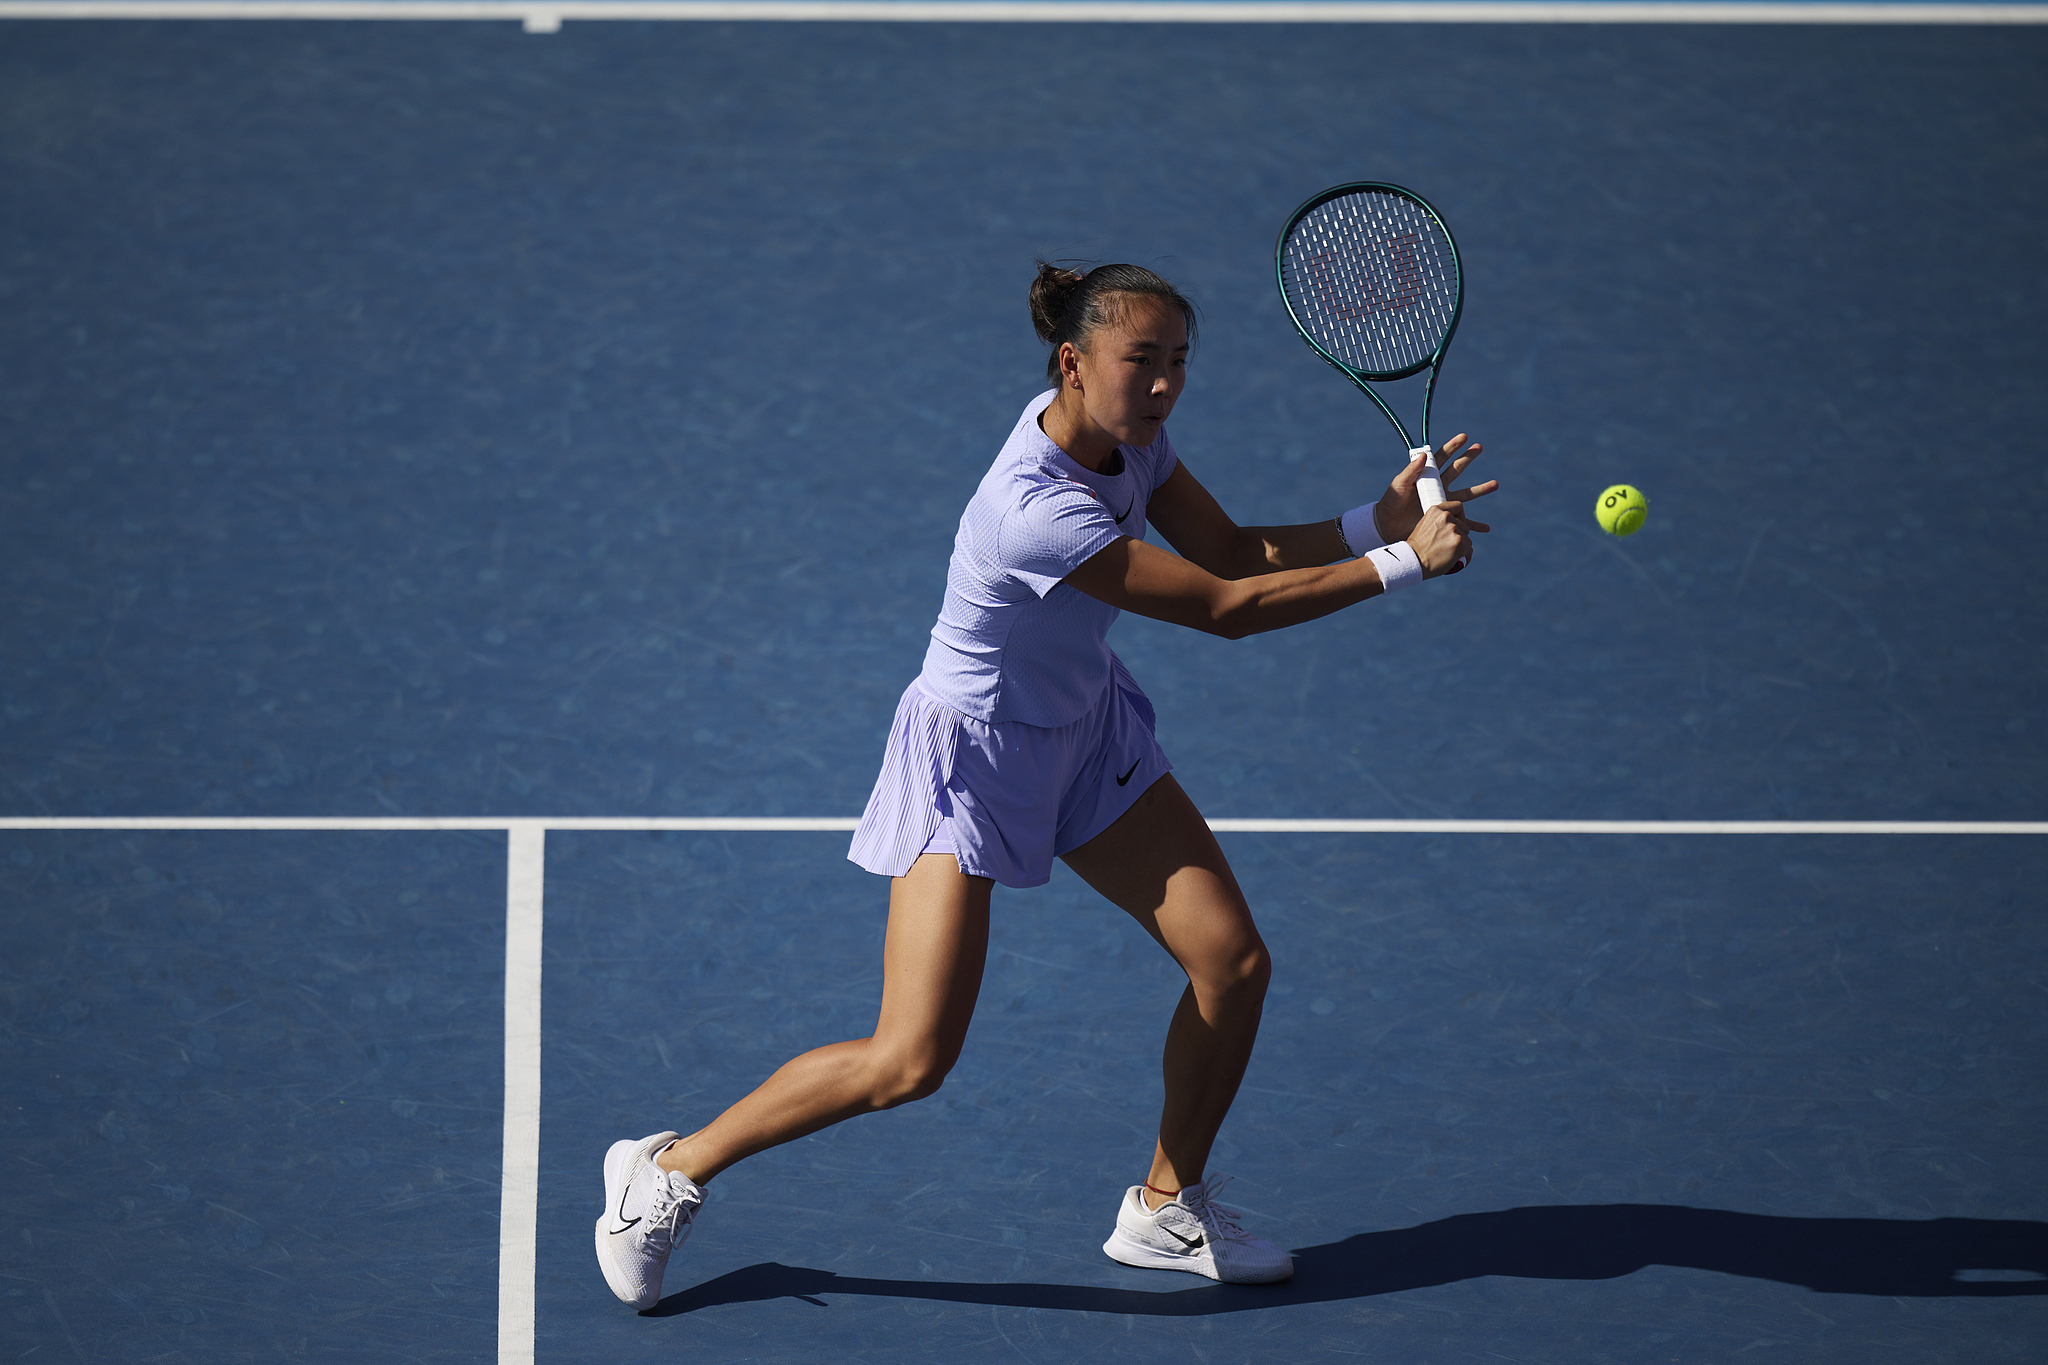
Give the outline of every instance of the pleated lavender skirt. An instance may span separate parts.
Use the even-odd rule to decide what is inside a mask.
[[[1013,722],[983,723],[934,698],[913,680],[900,699],[879,777],[852,841],[848,857],[869,872],[901,877],[922,852],[952,852],[964,872],[1023,889],[1049,881],[1052,861],[1100,834],[1172,766],[1156,742],[1154,709],[1119,660],[1113,660],[1111,684],[1089,713],[1065,726],[1050,729]]]

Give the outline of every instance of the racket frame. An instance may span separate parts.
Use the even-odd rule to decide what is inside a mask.
[[[1429,446],[1430,410],[1442,360],[1461,320],[1464,295],[1462,264],[1455,239],[1434,206],[1414,191],[1388,182],[1360,181],[1331,187],[1306,200],[1289,216],[1275,243],[1275,277],[1283,303],[1298,332],[1317,354],[1372,399],[1400,435],[1405,449],[1418,449],[1418,444],[1390,405],[1366,381],[1391,382],[1430,370],[1422,405],[1421,446]],[[1358,371],[1334,356],[1314,337],[1293,308],[1283,271],[1287,241],[1303,217],[1331,200],[1362,191],[1389,193],[1420,207],[1444,234],[1456,276],[1456,288],[1451,321],[1429,355],[1404,369],[1388,372]]]

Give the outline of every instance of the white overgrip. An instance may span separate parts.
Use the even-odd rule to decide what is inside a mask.
[[[1425,445],[1411,449],[1409,453],[1411,461],[1419,455],[1424,461],[1424,468],[1416,483],[1416,487],[1421,511],[1425,513],[1445,500],[1444,493],[1432,447]]]

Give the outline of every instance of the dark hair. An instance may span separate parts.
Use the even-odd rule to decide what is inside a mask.
[[[1069,342],[1085,354],[1096,330],[1121,319],[1124,298],[1134,296],[1158,298],[1178,308],[1184,320],[1191,348],[1198,330],[1198,316],[1192,304],[1170,283],[1149,269],[1129,264],[1102,265],[1081,273],[1041,259],[1030,292],[1030,309],[1037,336],[1053,348],[1047,362],[1047,378],[1057,381],[1060,344]]]

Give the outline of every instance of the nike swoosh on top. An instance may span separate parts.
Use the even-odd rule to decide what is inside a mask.
[[[1127,506],[1124,514],[1119,515],[1114,518],[1115,523],[1121,525],[1135,507],[1135,499],[1133,498],[1132,502]]]
[[[1127,772],[1116,779],[1118,786],[1126,785],[1138,767],[1142,762],[1142,758],[1134,762],[1132,766]]]

